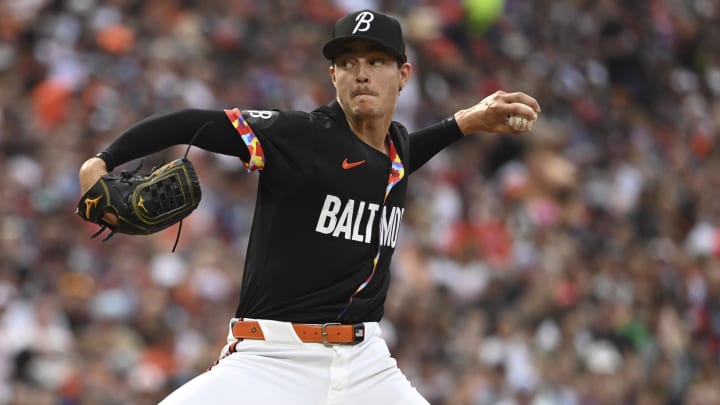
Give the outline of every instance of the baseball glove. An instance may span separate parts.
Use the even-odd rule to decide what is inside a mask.
[[[76,212],[84,220],[100,225],[100,229],[91,237],[96,237],[108,228],[112,231],[102,241],[106,241],[116,233],[136,235],[145,235],[155,233],[181,221],[197,207],[201,198],[201,190],[196,173],[190,161],[184,157],[172,161],[152,171],[146,175],[138,175],[142,162],[134,170],[122,171],[120,175],[107,174],[101,177],[80,199]],[[118,224],[110,224],[103,219],[103,214],[107,208],[118,216]]]

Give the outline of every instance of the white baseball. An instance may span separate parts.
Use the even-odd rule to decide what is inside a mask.
[[[508,115],[505,120],[506,124],[516,130],[521,131],[531,131],[535,123],[535,120],[529,120],[523,117],[519,116],[512,115]]]

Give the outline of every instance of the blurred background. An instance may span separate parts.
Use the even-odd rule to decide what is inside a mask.
[[[177,252],[171,253],[176,227],[146,238],[118,235],[105,244],[88,238],[96,229],[73,214],[79,195],[77,168],[130,125],[151,114],[183,108],[312,109],[331,101],[334,94],[320,49],[330,34],[333,21],[346,12],[367,7],[393,14],[403,22],[415,75],[402,94],[396,118],[415,130],[474,103],[498,89],[527,92],[540,101],[543,111],[531,136],[513,137],[482,134],[457,142],[413,175],[400,241],[393,263],[393,281],[382,326],[395,358],[416,387],[435,405],[587,405],[720,404],[720,143],[720,4],[711,0],[365,0],[152,0],[0,0],[0,307],[0,404],[152,404],[213,363],[226,339],[228,318],[235,312],[258,176],[244,172],[238,159],[190,149],[203,186],[203,203],[184,224]],[[148,157],[145,168],[184,151],[179,147]]]

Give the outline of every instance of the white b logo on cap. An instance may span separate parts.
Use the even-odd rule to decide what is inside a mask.
[[[365,11],[359,14],[356,18],[357,23],[352,32],[354,34],[359,31],[362,32],[368,31],[370,28],[370,22],[374,21],[374,16],[371,12]]]

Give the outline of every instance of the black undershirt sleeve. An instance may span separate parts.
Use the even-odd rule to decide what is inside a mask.
[[[410,166],[409,173],[413,172],[421,167],[430,159],[441,150],[452,143],[463,137],[463,134],[452,116],[437,123],[409,134],[410,144]]]
[[[140,121],[125,131],[109,145],[100,157],[108,163],[108,169],[140,157],[148,155],[178,144],[189,144],[198,130],[202,129],[192,144],[208,151],[240,157],[244,161],[249,160],[249,152],[244,143],[223,110],[184,109],[174,112],[151,116]]]

